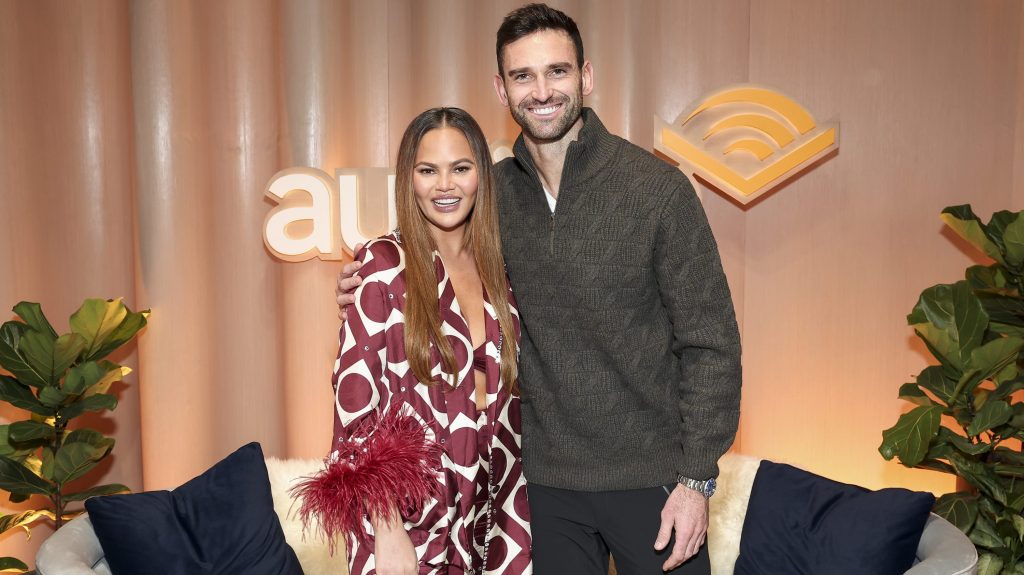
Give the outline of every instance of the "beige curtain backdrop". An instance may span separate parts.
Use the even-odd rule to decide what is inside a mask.
[[[0,306],[7,310],[21,299],[39,301],[59,327],[85,296],[124,297],[134,308],[152,308],[150,324],[125,362],[135,368],[115,413],[92,420],[119,441],[101,480],[123,482],[136,489],[170,488],[187,480],[244,443],[259,440],[268,456],[322,457],[331,431],[330,371],[336,351],[338,320],[332,292],[338,262],[278,263],[263,248],[264,189],[271,176],[284,167],[350,168],[390,166],[404,125],[422,108],[459,105],[474,114],[492,140],[512,140],[519,131],[493,96],[494,33],[503,15],[522,2],[467,0],[138,0],[0,0]],[[737,82],[764,83],[797,99],[818,119],[841,122],[840,154],[746,209],[704,189],[702,198],[720,245],[743,330],[745,375],[739,451],[789,461],[846,482],[946,491],[952,479],[884,462],[876,451],[881,432],[907,407],[895,398],[898,387],[928,362],[903,320],[923,287],[958,279],[974,255],[943,230],[936,214],[947,205],[970,202],[985,217],[995,209],[1024,209],[1024,11],[1016,0],[580,0],[552,2],[579,22],[597,84],[589,103],[613,131],[650,150],[655,115],[671,122],[701,94]],[[45,533],[28,544],[19,532],[0,537],[0,554],[28,555]],[[0,411],[0,422],[21,417],[11,409]]]

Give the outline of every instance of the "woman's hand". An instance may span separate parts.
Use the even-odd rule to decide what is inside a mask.
[[[377,575],[417,575],[419,571],[418,561],[413,544],[401,521],[396,519],[389,522],[375,522],[375,543],[374,554],[376,571]]]

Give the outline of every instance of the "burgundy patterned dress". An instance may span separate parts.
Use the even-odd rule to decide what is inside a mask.
[[[397,503],[420,562],[420,574],[482,574],[520,575],[531,574],[529,513],[520,457],[520,400],[505,390],[500,378],[500,346],[519,344],[519,317],[510,291],[508,295],[516,334],[502,334],[494,310],[484,294],[486,340],[477,351],[476,368],[470,333],[439,255],[434,253],[442,331],[452,345],[458,369],[456,381],[442,371],[436,348],[432,354],[435,385],[420,384],[410,369],[404,351],[405,255],[394,235],[370,241],[359,255],[362,281],[341,334],[341,346],[333,377],[336,398],[334,442],[324,470],[297,487],[305,520],[315,519],[329,538],[345,533],[351,575],[375,574],[373,530],[368,517]],[[477,412],[474,370],[480,368],[486,375],[486,410]]]

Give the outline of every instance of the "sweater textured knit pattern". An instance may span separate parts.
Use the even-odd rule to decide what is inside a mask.
[[[527,481],[551,487],[584,491],[635,489],[675,483],[678,473],[697,480],[717,476],[717,461],[733,442],[738,423],[741,380],[740,343],[730,292],[703,208],[687,178],[672,166],[627,141],[609,133],[592,110],[585,108],[580,136],[568,148],[554,213],[550,211],[534,164],[521,135],[514,145],[514,157],[501,161],[496,168],[504,256],[522,319],[520,370],[523,416],[523,465]]]

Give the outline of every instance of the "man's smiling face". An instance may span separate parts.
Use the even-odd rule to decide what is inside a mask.
[[[578,66],[574,44],[567,33],[559,30],[542,30],[521,38],[505,46],[503,53],[504,76],[495,76],[495,88],[502,103],[509,107],[511,114],[527,136],[536,141],[554,141],[563,137],[580,117],[583,97],[592,91],[592,70],[589,62],[585,62],[582,69]]]

